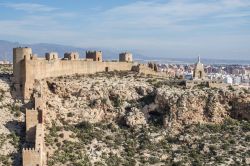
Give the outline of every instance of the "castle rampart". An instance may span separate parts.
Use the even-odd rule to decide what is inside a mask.
[[[32,98],[35,99],[34,104],[34,109],[29,110],[28,108],[26,111],[26,139],[27,143],[35,144],[34,148],[30,149],[23,148],[23,166],[41,166],[46,165],[46,155],[43,153],[45,152],[44,139],[43,114],[45,110],[45,106],[43,102],[41,88],[34,88],[39,84],[39,80],[46,78],[52,77],[56,77],[68,75],[81,74],[93,74],[97,72],[114,71],[114,70],[121,71],[131,71],[133,66],[132,59],[132,54],[124,54],[122,62],[114,61],[103,61],[102,56],[102,52],[98,51],[86,52],[86,59],[79,59],[79,54],[75,52],[65,53],[64,58],[60,60],[57,53],[53,52],[49,53],[46,53],[45,58],[38,58],[38,56],[32,54],[32,48],[13,48],[13,72],[14,74],[13,83],[15,87],[15,97],[20,97],[26,101],[28,101]],[[153,69],[147,70],[148,66],[144,66],[143,69],[148,72],[153,74]]]
[[[26,141],[29,143],[34,143],[34,147],[32,148],[24,148],[22,152],[23,160],[23,166],[41,166],[46,165],[46,158],[44,140],[44,128],[42,119],[43,119],[44,104],[41,102],[43,98],[39,97],[35,97],[35,106],[36,108],[32,110],[26,110]]]
[[[27,108],[26,113],[26,141],[29,142],[34,142],[35,139],[36,127],[39,122],[38,119],[38,111],[36,110],[28,110]]]
[[[35,80],[38,80],[50,77],[55,77],[67,75],[80,74],[92,74],[97,72],[112,71],[116,70],[120,71],[131,70],[133,65],[133,62],[103,62],[102,57],[102,51],[86,51],[86,59],[79,59],[79,55],[77,52],[65,53],[64,59],[58,59],[58,54],[54,52],[46,53],[45,58],[39,58],[36,56],[32,55],[32,48],[13,48],[13,57],[14,79],[14,84],[16,88],[16,96],[22,97],[25,100],[29,100],[32,93]]]
[[[67,60],[56,60],[52,61],[40,60],[41,59],[35,60],[30,59],[25,61],[25,78],[28,78],[25,80],[24,87],[25,87],[24,92],[24,99],[29,99],[33,89],[33,85],[35,80],[39,80],[44,78],[55,77],[66,75],[81,74],[92,74],[97,72],[110,71],[119,70],[117,71],[126,70],[131,70],[133,65],[132,63],[124,62],[100,62],[96,61],[74,60],[75,61]]]

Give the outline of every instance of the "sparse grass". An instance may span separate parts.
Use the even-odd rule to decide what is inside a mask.
[[[2,89],[0,89],[0,102],[2,102],[5,94],[5,91]]]
[[[18,105],[12,104],[13,105],[8,105],[9,108],[11,113],[12,114],[16,117],[20,117],[22,112],[21,111],[20,107]]]
[[[239,151],[233,148],[242,144],[240,140],[248,139],[248,137],[243,131],[243,127],[247,125],[245,123],[249,124],[249,122],[242,122],[231,120],[227,120],[223,125],[191,125],[184,130],[179,134],[175,136],[168,135],[158,142],[154,142],[151,135],[154,130],[154,126],[150,126],[146,129],[133,130],[124,126],[116,126],[112,123],[108,124],[105,123],[91,124],[87,122],[82,122],[67,128],[76,133],[76,137],[81,141],[77,143],[67,142],[64,147],[60,146],[58,150],[61,154],[51,158],[51,159],[55,165],[55,161],[62,164],[66,163],[65,158],[72,163],[77,163],[72,159],[79,158],[80,153],[72,156],[70,150],[66,150],[67,148],[82,147],[79,149],[86,150],[89,145],[90,145],[92,140],[95,139],[106,144],[108,148],[113,149],[113,150],[123,148],[120,155],[112,153],[105,154],[98,163],[100,165],[104,164],[111,165],[117,165],[117,163],[124,165],[135,165],[136,160],[143,165],[147,164],[151,165],[159,163],[165,163],[173,165],[183,165],[183,163],[189,163],[192,165],[204,165],[204,163],[211,162],[215,164],[221,164],[223,163],[234,154],[235,157],[240,158],[249,156],[247,149]],[[185,136],[187,135],[193,136],[188,139],[190,140],[181,141],[179,140],[180,136]],[[162,160],[158,157],[162,155],[167,155],[171,157],[166,160]],[[225,142],[225,138],[221,139],[225,133],[229,133],[226,144],[221,141]],[[178,155],[182,156],[179,161],[171,162]],[[202,151],[206,143],[208,148],[208,153]],[[145,151],[150,157],[146,158],[142,155]],[[244,141],[245,147],[249,147],[249,142]],[[236,132],[233,134],[227,132],[232,129]],[[175,146],[181,146],[176,150],[171,149]],[[165,129],[161,129],[157,132],[161,132]],[[99,146],[98,151],[103,150]],[[89,163],[89,157],[85,162]],[[239,164],[244,164],[243,160]],[[216,140],[214,144],[213,138]],[[235,142],[232,144],[232,139]],[[205,134],[209,132],[209,135]]]
[[[55,154],[49,157],[49,165],[90,165],[92,159],[98,158],[98,161],[93,161],[93,165],[157,165],[221,165],[246,165],[245,159],[249,157],[250,138],[249,134],[250,128],[250,123],[245,121],[239,121],[230,119],[226,119],[224,123],[220,124],[211,123],[193,124],[186,124],[178,128],[178,132],[171,131],[175,126],[164,127],[166,116],[178,121],[178,119],[169,115],[170,107],[166,102],[162,108],[156,108],[148,114],[148,126],[143,128],[136,129],[132,129],[124,125],[123,120],[123,116],[116,118],[94,124],[84,121],[73,121],[70,117],[74,117],[74,113],[68,113],[58,128],[54,123],[49,130],[49,134],[45,137],[47,145],[56,149]],[[91,98],[82,104],[87,108],[103,109],[108,115],[111,111],[106,110],[116,111],[122,114],[132,110],[135,107],[142,110],[146,106],[151,104],[154,105],[156,97],[157,90],[164,90],[165,86],[169,86],[166,90],[176,89],[176,96],[172,96],[173,101],[175,97],[179,104],[178,91],[182,83],[177,81],[173,84],[150,76],[150,78],[145,78],[143,85],[150,86],[152,93],[148,92],[144,89],[135,90],[127,101],[126,96],[120,95],[116,88],[110,87],[105,92],[100,95],[95,93],[95,99]],[[126,73],[121,73],[114,71],[107,73],[100,73],[89,76],[95,79],[97,77],[118,79],[123,78]],[[184,89],[185,93],[191,94],[195,96],[197,91],[202,91],[209,94],[217,93],[219,89],[213,89],[202,86],[192,90]],[[94,84],[92,80],[88,82],[93,84],[91,91],[101,87],[106,80],[96,80]],[[65,137],[61,134],[64,130],[72,133],[69,140],[62,142],[59,139]],[[131,75],[133,81],[140,81],[141,76]],[[115,82],[120,86],[121,82]],[[204,99],[208,98],[204,94]],[[228,164],[227,161],[233,161]],[[178,113],[178,105],[176,109]]]

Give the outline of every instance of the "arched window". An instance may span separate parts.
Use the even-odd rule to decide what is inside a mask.
[[[202,78],[202,71],[199,71],[199,76],[197,77]]]

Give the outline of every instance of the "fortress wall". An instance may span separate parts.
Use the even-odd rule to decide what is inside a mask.
[[[35,148],[24,148],[22,152],[23,162],[23,166],[42,166],[46,164],[46,156],[44,152],[44,131],[43,126],[42,124],[38,124],[36,127],[35,142]]]
[[[44,128],[43,124],[38,122],[38,119],[43,117],[37,117],[43,115],[39,115],[39,110],[26,110],[26,138],[28,142],[31,142],[35,143],[35,147],[33,148],[24,148],[23,151],[23,166],[34,165],[39,165],[41,166],[46,164],[46,155],[44,149],[45,148],[44,141]]]
[[[40,155],[39,162],[44,164],[41,165],[45,165],[46,161],[46,154],[44,148],[45,148],[44,141],[45,143],[44,138],[44,128],[42,123],[39,123],[36,127],[36,132],[35,145],[35,149],[39,151],[40,153]]]
[[[43,97],[36,97],[38,96],[34,97],[35,107],[34,109],[39,110],[44,110],[45,108],[44,100]]]
[[[27,108],[26,113],[26,141],[29,142],[34,142],[35,138],[36,128],[37,123],[38,125],[38,111],[34,110],[28,110]]]
[[[28,77],[29,78],[40,79],[51,77],[56,77],[65,75],[80,74],[88,74],[105,71],[106,66],[107,67],[111,70],[131,70],[132,66],[132,63],[124,62],[100,62],[94,61],[74,60],[55,60],[51,61],[41,60],[27,60],[26,63],[26,81]]]
[[[44,131],[43,124],[39,123],[36,127],[36,131],[35,144],[35,149],[39,150],[40,151],[44,150],[43,149],[44,137]]]
[[[24,92],[24,99],[29,99],[32,92],[33,87],[35,79],[39,80],[42,79],[51,77],[55,77],[67,75],[80,74],[92,74],[98,72],[103,72],[107,70],[110,71],[116,70],[121,71],[130,71],[132,68],[133,63],[129,62],[100,62],[96,61],[74,60],[53,60],[49,61],[44,59],[38,59],[34,60],[30,59],[25,59],[25,80],[24,85],[25,83]]]

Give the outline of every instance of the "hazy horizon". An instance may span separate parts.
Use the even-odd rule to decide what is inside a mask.
[[[186,0],[144,0],[138,1],[126,0],[111,0],[107,1],[95,0],[89,1],[85,0],[79,1],[56,0],[52,1],[46,0],[41,2],[37,2],[30,0],[24,0],[21,2],[16,0],[10,1],[5,1],[0,2],[0,9],[2,13],[0,16],[0,39],[3,40],[20,42],[25,44],[42,43],[49,43],[79,47],[84,48],[106,48],[112,50],[130,50],[154,58],[196,58],[199,54],[205,59],[227,59],[250,60],[250,1],[246,0],[214,0],[210,1]]]

